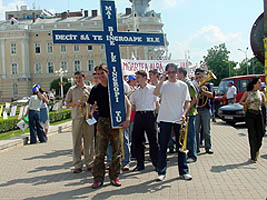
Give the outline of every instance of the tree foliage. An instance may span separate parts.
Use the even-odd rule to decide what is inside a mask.
[[[210,70],[217,76],[217,80],[212,81],[215,85],[219,84],[221,79],[228,77],[240,75],[247,75],[247,68],[248,70],[248,74],[264,74],[264,66],[261,62],[260,63],[256,57],[254,57],[250,59],[245,59],[239,63],[239,67],[237,69],[238,63],[239,62],[231,61],[230,62],[229,57],[230,51],[228,51],[225,44],[224,43],[217,46],[215,46],[208,50],[207,56],[203,57],[204,61],[201,62],[206,62],[208,65]]]
[[[236,75],[236,71],[234,68],[237,64],[237,62],[231,61],[229,61],[229,57],[230,51],[228,51],[225,44],[224,43],[217,46],[215,46],[208,50],[208,55],[203,57],[205,63],[206,62],[208,64],[209,70],[210,70],[217,76],[217,80],[213,80],[214,85],[218,85],[222,79],[227,77]]]
[[[56,95],[60,95],[60,78],[53,80],[50,85],[50,91],[52,88],[56,90]],[[64,82],[63,86],[64,84],[63,89],[63,90],[65,96],[71,86],[71,82],[69,82],[67,78],[63,77],[63,84]]]

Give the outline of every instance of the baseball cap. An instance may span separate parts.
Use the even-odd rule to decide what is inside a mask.
[[[229,81],[228,84],[230,84],[234,85],[234,81]]]
[[[135,80],[136,80],[136,77],[131,75],[128,76],[128,81]]]
[[[265,88],[266,86],[266,84],[265,83],[261,83],[261,88]]]

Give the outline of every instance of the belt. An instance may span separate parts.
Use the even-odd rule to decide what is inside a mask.
[[[249,113],[257,115],[261,113],[261,110],[257,110],[249,109],[246,111],[249,112]]]
[[[153,113],[155,111],[149,110],[147,111],[136,111],[136,113],[145,114],[149,113]]]

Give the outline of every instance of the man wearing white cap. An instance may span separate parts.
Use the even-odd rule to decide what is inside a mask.
[[[228,83],[228,87],[229,87],[227,92],[227,96],[226,94],[228,104],[232,104],[235,103],[235,102],[237,91],[236,87],[234,85],[234,81],[229,81]]]

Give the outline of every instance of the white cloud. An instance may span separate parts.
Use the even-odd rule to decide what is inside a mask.
[[[16,0],[12,2],[11,2],[4,6],[3,4],[3,0],[0,0],[0,20],[4,20],[5,18],[5,12],[8,11],[16,10],[18,5],[19,8],[21,5],[25,5],[25,2],[22,0]]]

